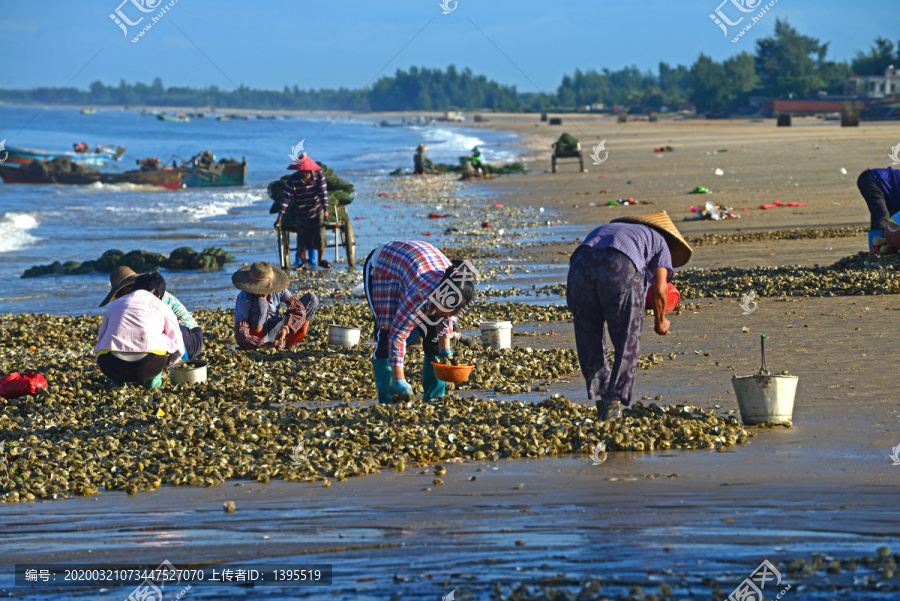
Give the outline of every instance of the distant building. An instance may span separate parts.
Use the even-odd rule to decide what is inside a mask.
[[[853,75],[848,78],[844,85],[844,94],[848,96],[855,96],[861,98],[878,99],[894,95],[900,94],[900,69],[891,65],[886,70],[884,76],[863,76]]]
[[[789,114],[795,116],[813,115],[821,113],[841,113],[844,100],[855,100],[855,98],[837,97],[831,97],[827,99],[765,99],[761,116],[772,117],[782,114]],[[862,110],[868,103],[864,100],[859,102]]]

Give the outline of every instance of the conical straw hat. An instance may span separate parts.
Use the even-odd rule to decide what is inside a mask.
[[[289,282],[288,276],[280,269],[274,268],[269,262],[257,261],[251,265],[240,269],[232,275],[232,282],[235,287],[242,291],[254,294],[265,295],[279,293],[287,289]]]
[[[610,223],[628,223],[648,226],[660,233],[665,239],[670,251],[673,267],[678,268],[688,263],[692,255],[693,250],[680,233],[666,212],[658,212],[630,217],[622,217],[614,219]]]

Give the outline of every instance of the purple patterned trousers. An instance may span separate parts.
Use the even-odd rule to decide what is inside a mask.
[[[644,273],[638,272],[633,263],[626,255],[615,249],[582,247],[571,257],[567,285],[567,303],[574,317],[576,347],[582,372],[586,382],[588,399],[619,400],[625,405],[631,404],[636,369],[639,357],[639,345],[645,311],[647,283]],[[606,333],[607,329],[614,348],[614,362],[611,370],[606,356]]]

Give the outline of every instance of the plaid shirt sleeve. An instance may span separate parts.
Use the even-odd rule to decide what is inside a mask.
[[[406,350],[406,341],[409,335],[421,322],[416,310],[423,304],[414,291],[408,291],[401,301],[394,321],[391,328],[390,339],[390,366],[403,366]]]
[[[235,336],[235,340],[239,347],[246,350],[260,347],[262,343],[261,339],[250,334],[249,320],[250,316],[250,297],[244,292],[240,292],[237,297],[235,309],[235,324],[234,328]]]
[[[454,331],[454,326],[457,321],[457,317],[451,317],[443,319],[443,328],[441,332],[441,335],[448,338],[453,335]]]
[[[294,296],[288,291],[284,291],[281,296],[280,301],[285,304],[289,318],[285,326],[291,332],[295,332],[299,331],[307,320],[306,315],[306,307],[301,303],[299,298]]]

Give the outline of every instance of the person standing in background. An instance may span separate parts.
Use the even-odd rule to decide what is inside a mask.
[[[298,172],[290,176],[285,184],[281,207],[274,227],[279,228],[287,211],[292,211],[297,223],[297,246],[295,261],[297,270],[316,271],[318,267],[331,268],[331,264],[319,255],[324,243],[322,232],[328,209],[328,196],[326,180],[320,166],[307,155],[303,154],[287,168]]]

